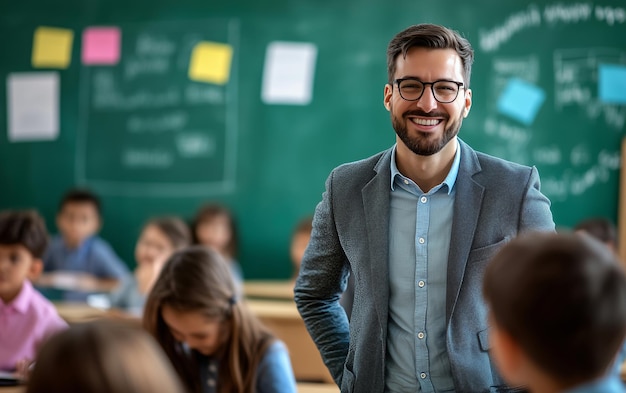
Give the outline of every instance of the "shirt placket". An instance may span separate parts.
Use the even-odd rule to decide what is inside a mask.
[[[428,279],[427,275],[428,257],[428,230],[430,218],[430,196],[426,194],[419,194],[417,201],[416,217],[415,256],[416,256],[415,265],[415,357],[417,377],[422,392],[434,392],[434,388],[430,379],[429,356],[426,340],[427,335],[426,326],[426,314],[428,295]]]

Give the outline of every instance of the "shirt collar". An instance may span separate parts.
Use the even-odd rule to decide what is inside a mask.
[[[451,193],[456,181],[458,175],[460,164],[460,158],[461,152],[460,145],[457,141],[457,147],[453,161],[452,165],[448,174],[441,184],[447,186],[447,192],[448,196]],[[402,175],[399,171],[396,164],[396,155],[397,143],[393,147],[391,157],[391,163],[390,167],[391,171],[391,182],[390,186],[392,191],[396,190],[395,189],[395,183],[397,176],[401,179],[409,179]]]
[[[30,299],[34,290],[30,281],[26,279],[23,283],[21,289],[19,293],[14,300],[4,306],[13,309],[23,314],[27,311]]]

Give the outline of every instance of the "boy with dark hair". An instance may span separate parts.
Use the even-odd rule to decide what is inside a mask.
[[[60,317],[52,304],[34,289],[30,281],[38,276],[43,268],[41,258],[47,245],[47,232],[42,218],[34,211],[5,211],[0,214],[0,371],[15,371],[22,368],[34,358],[37,350],[44,340],[52,334],[68,326]]]
[[[38,284],[45,286],[55,286],[70,290],[65,293],[66,300],[85,300],[88,292],[108,292],[115,288],[123,278],[130,274],[128,268],[108,243],[97,235],[101,225],[101,205],[97,196],[88,190],[82,189],[72,189],[62,198],[56,218],[56,224],[61,234],[53,237],[44,257],[44,271],[57,273],[44,275]]]
[[[574,232],[584,232],[599,240],[616,253],[618,252],[618,241],[617,230],[615,224],[606,218],[600,217],[595,217],[586,219],[578,223],[574,228]]]
[[[584,393],[599,392],[608,393],[625,391],[621,381],[609,371],[626,334],[626,276],[614,254],[591,236],[572,234],[535,234],[517,237],[500,250],[487,266],[482,291],[490,309],[490,347],[500,371],[509,384],[525,386],[533,393],[556,392]]]

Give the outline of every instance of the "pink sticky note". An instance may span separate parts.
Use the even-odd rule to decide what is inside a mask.
[[[117,64],[120,58],[120,51],[121,33],[118,27],[91,27],[83,30],[82,43],[82,63],[90,65],[113,65]]]

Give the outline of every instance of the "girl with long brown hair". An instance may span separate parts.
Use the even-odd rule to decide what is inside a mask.
[[[192,246],[173,254],[164,267],[146,302],[143,321],[144,326],[159,342],[190,392],[199,393],[296,393],[295,380],[286,346],[274,337],[247,308],[242,299],[238,298],[236,287],[227,264],[217,252],[201,246]]]

